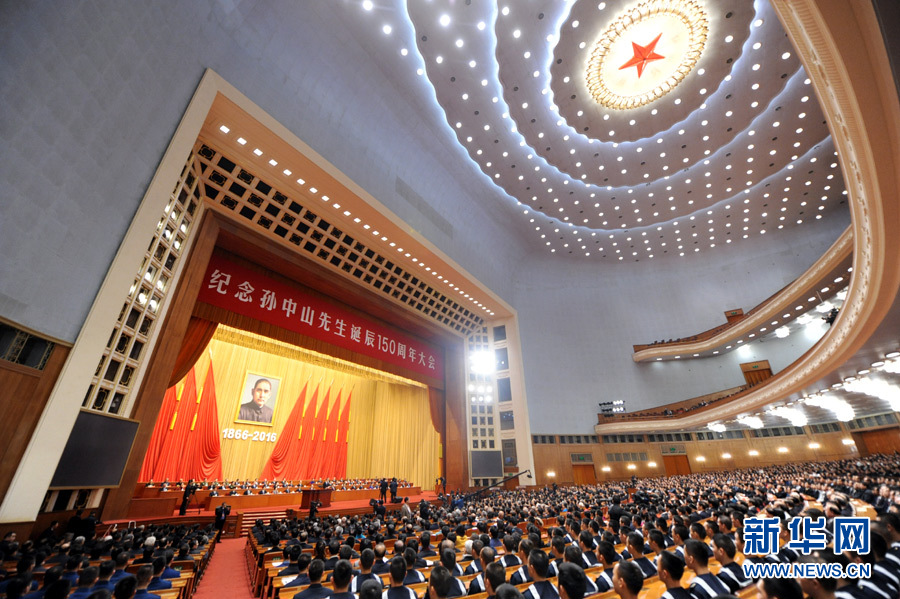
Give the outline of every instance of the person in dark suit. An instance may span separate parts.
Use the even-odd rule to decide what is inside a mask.
[[[332,590],[325,587],[320,583],[324,572],[324,561],[315,558],[311,563],[308,570],[308,574],[310,582],[309,587],[293,596],[299,599],[323,599],[332,595]]]
[[[334,590],[331,596],[334,599],[355,599],[355,595],[349,589],[353,575],[352,567],[349,561],[342,559],[337,562],[334,569],[332,579]]]
[[[397,498],[398,482],[396,478],[393,478],[390,483],[389,488],[391,495],[391,502],[396,504]]]
[[[386,501],[386,494],[389,486],[387,480],[384,478],[382,478],[379,484],[380,499],[382,502]]]
[[[138,570],[136,576],[136,587],[134,599],[162,599],[157,595],[149,592],[148,587],[153,576],[153,567],[148,564],[144,564]],[[118,599],[119,595],[119,585],[130,579],[130,576],[117,583],[114,593]]]
[[[570,563],[565,563],[561,565],[558,576],[558,589],[561,599],[581,599],[586,595],[588,581],[583,569],[576,564]]]
[[[221,536],[229,514],[231,509],[229,505],[222,503],[215,510],[215,519],[214,526],[217,531],[216,540],[217,543],[221,542]]]
[[[251,390],[251,401],[246,403],[241,404],[238,416],[238,420],[271,424],[274,412],[272,408],[266,405],[270,398],[272,387],[271,382],[267,379],[262,378],[257,380]]]

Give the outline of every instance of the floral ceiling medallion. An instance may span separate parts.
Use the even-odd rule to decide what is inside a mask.
[[[605,107],[621,110],[639,108],[662,97],[674,89],[691,71],[701,57],[708,35],[709,23],[706,13],[696,0],[647,0],[619,16],[606,30],[595,44],[590,56],[586,73],[587,86],[594,100]]]

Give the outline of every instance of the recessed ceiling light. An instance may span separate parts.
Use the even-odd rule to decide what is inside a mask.
[[[371,11],[373,8],[373,2],[370,0],[364,0],[362,4],[362,7],[367,11]]]
[[[247,140],[241,137],[239,137],[236,141],[241,145],[245,145],[247,142]]]
[[[440,16],[439,21],[440,25],[444,26],[445,27],[449,25],[451,21],[450,15],[444,14]]]
[[[389,35],[392,31],[392,27],[390,25],[386,24],[385,24],[382,29],[382,30],[385,35]]]
[[[253,152],[256,156],[260,156],[263,154],[262,150],[261,150],[257,148],[253,150]]]
[[[230,128],[225,125],[221,125],[219,129],[220,129],[221,132],[226,133],[226,134],[230,132]]]

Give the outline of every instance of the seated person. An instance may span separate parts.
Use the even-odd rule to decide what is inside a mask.
[[[496,589],[506,582],[505,570],[499,562],[491,562],[485,567],[484,576],[484,591],[489,599],[493,598],[496,594]],[[470,594],[473,594],[470,587]]]
[[[298,599],[323,599],[331,596],[333,590],[324,587],[321,583],[324,572],[324,562],[319,559],[313,559],[308,568],[308,574],[310,581],[309,587],[293,596]]]
[[[353,576],[353,568],[348,560],[341,559],[337,562],[333,571],[332,582],[334,587],[334,591],[330,597],[334,599],[356,599],[356,596],[348,590]]]
[[[79,576],[77,588],[70,594],[70,598],[75,599],[84,599],[92,593],[92,588],[98,580],[99,574],[99,568],[95,566],[91,566],[82,570]]]
[[[596,578],[595,582],[598,592],[604,592],[613,589],[613,570],[616,563],[616,554],[614,546],[607,541],[601,541],[598,545],[597,552],[598,562],[603,568],[603,572]]]
[[[735,561],[736,549],[734,542],[730,537],[723,533],[718,533],[713,538],[713,549],[714,557],[722,566],[717,575],[717,577],[727,585],[731,593],[736,593],[740,590],[752,584],[752,580],[745,576],[742,566]]]
[[[350,586],[350,592],[357,593],[359,592],[364,582],[368,580],[374,580],[383,585],[381,578],[376,574],[372,572],[373,565],[375,560],[375,553],[371,548],[366,548],[361,552],[360,559],[360,570],[358,574],[354,576]]]
[[[430,574],[427,588],[426,589],[424,599],[449,599],[451,590],[454,579],[450,571],[443,565],[434,567]]]
[[[583,599],[587,591],[586,583],[591,581],[586,577],[583,569],[576,564],[568,562],[560,565],[558,577],[558,588],[560,599]]]
[[[620,599],[636,599],[642,588],[644,578],[641,569],[635,564],[628,561],[622,560],[617,562],[613,570],[613,587]]]
[[[685,545],[686,566],[696,574],[690,583],[689,591],[694,599],[713,599],[719,595],[729,594],[728,588],[722,581],[709,571],[708,565],[707,544],[699,539],[690,539]]]
[[[533,581],[531,569],[525,565],[519,568],[510,576],[509,581],[514,586]],[[519,556],[523,564],[527,564],[531,554],[534,549],[534,544],[529,538],[522,538],[519,543]],[[549,566],[549,557],[548,559],[548,568]]]
[[[632,557],[632,562],[636,564],[642,571],[645,578],[656,575],[656,569],[653,563],[643,555],[644,541],[642,534],[638,532],[632,532],[627,536],[628,542],[627,548]]]
[[[446,596],[450,598],[464,596],[468,593],[464,583],[455,576],[451,568],[459,568],[455,561],[455,552],[451,549],[447,548],[442,551],[441,556],[441,565],[446,568],[450,577]],[[434,576],[434,569],[430,575]]]
[[[403,557],[407,570],[403,580],[403,584],[406,585],[421,583],[427,581],[424,575],[416,569],[417,552],[411,547],[406,547],[403,553]]]
[[[309,567],[313,559],[311,554],[307,553],[302,553],[298,556],[296,564],[297,570],[292,580],[284,585],[285,587],[304,586],[311,583],[308,573]]]
[[[534,549],[529,553],[528,566],[529,573],[533,582],[523,593],[524,599],[559,599],[559,593],[557,589],[547,578],[549,567],[549,559],[546,553],[538,549]]]
[[[158,557],[153,560],[152,566],[153,570],[153,575],[147,589],[149,591],[168,589],[172,588],[172,584],[171,581],[162,579],[161,576],[165,568],[165,557]]]
[[[502,539],[502,545],[505,549],[505,553],[499,560],[502,565],[506,568],[519,565],[523,563],[519,556],[515,554],[518,547],[518,539],[511,534],[506,534]]]
[[[418,599],[416,594],[410,587],[405,586],[403,582],[407,572],[407,561],[401,556],[397,555],[390,560],[390,586],[382,595],[383,599]],[[368,585],[365,582],[364,587]]]
[[[140,566],[135,576],[135,582],[136,580],[134,599],[161,599],[159,595],[153,594],[148,591],[148,586],[153,576],[153,568],[150,564],[145,564]],[[117,584],[114,590],[114,594],[118,599],[119,591],[119,585],[125,586],[130,577],[126,577]]]
[[[757,584],[758,594],[759,599],[803,599],[803,594],[800,584],[796,579],[790,578],[770,578],[766,579],[760,579]]]
[[[661,595],[660,599],[691,599],[692,597],[689,591],[681,586],[681,580],[683,576],[685,565],[683,560],[672,552],[665,551],[659,554],[657,562],[657,569],[659,580],[666,586],[666,591]]]

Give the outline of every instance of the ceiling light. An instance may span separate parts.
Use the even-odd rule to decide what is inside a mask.
[[[749,456],[754,457],[759,456],[759,451],[754,449],[750,449],[748,453]]]
[[[441,26],[446,27],[450,24],[451,20],[450,16],[448,14],[444,14],[439,17],[439,22]]]
[[[221,125],[219,129],[220,129],[220,131],[226,134],[230,132],[230,128],[225,125]]]
[[[773,415],[789,420],[792,426],[801,427],[805,426],[808,422],[806,415],[798,409],[781,406],[776,408],[771,411]]]
[[[811,449],[818,449],[822,446],[817,442],[812,442],[807,446]]]
[[[373,8],[373,2],[370,0],[364,0],[362,4],[362,7],[367,11],[371,11]]]
[[[385,35],[389,35],[392,31],[392,27],[390,25],[386,24],[385,24],[382,29],[382,30]]]

